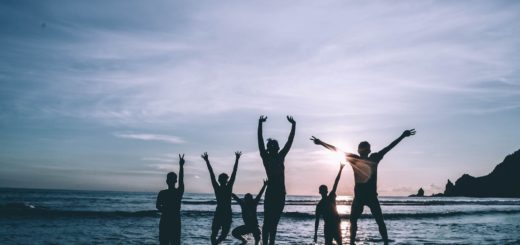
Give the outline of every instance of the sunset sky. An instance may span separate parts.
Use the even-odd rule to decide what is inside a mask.
[[[386,146],[406,129],[415,128],[418,134],[404,140],[382,160],[378,173],[379,195],[410,195],[422,186],[428,195],[443,190],[447,179],[455,180],[465,172],[476,176],[488,174],[506,155],[520,149],[520,1],[153,1],[62,1],[1,1],[0,7],[0,187],[154,191],[165,188],[165,176],[168,171],[178,171],[178,153],[186,153],[185,181],[187,192],[212,192],[209,175],[200,154],[207,151],[217,173],[231,173],[235,150],[243,151],[234,192],[257,192],[265,176],[256,141],[258,116],[267,115],[263,137],[277,139],[284,144],[291,129],[285,115],[293,115],[297,123],[295,142],[286,159],[286,178],[288,194],[318,194],[319,184],[331,185],[339,167],[339,158],[308,140],[313,135],[352,152],[360,141],[368,140],[374,152]],[[346,167],[339,188],[340,194],[353,194],[353,171]]]

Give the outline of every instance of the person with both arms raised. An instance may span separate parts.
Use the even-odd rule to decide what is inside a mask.
[[[252,233],[255,240],[255,245],[259,245],[261,232],[258,225],[257,214],[257,207],[260,201],[265,189],[267,185],[267,181],[265,179],[263,185],[260,191],[254,200],[252,194],[248,193],[245,194],[243,200],[234,194],[232,194],[233,199],[241,206],[242,212],[242,216],[244,223],[244,225],[236,227],[232,232],[232,235],[236,238],[240,240],[244,244],[248,243],[246,239],[244,239],[243,235]]]
[[[238,151],[234,153],[236,157],[235,162],[231,176],[228,182],[228,175],[224,173],[220,174],[217,181],[211,165],[209,161],[209,157],[207,153],[202,154],[202,157],[205,161],[210,174],[211,181],[217,201],[217,207],[214,216],[211,229],[211,244],[214,245],[219,243],[226,239],[231,227],[232,220],[231,197],[237,171],[239,159],[242,153]],[[219,230],[221,235],[217,238]]]
[[[295,134],[296,122],[291,116],[287,116],[287,120],[291,123],[292,127],[287,141],[284,147],[280,150],[278,143],[275,139],[267,139],[267,150],[264,143],[262,128],[263,123],[267,120],[267,117],[261,116],[258,123],[258,143],[260,155],[269,181],[266,191],[264,203],[264,221],[262,229],[262,244],[267,245],[274,245],[276,237],[277,227],[285,205],[286,192],[285,183],[285,167],[284,162],[293,142]]]

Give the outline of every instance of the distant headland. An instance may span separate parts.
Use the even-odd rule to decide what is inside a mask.
[[[455,181],[455,185],[448,179],[444,192],[432,195],[433,196],[441,196],[454,197],[458,196],[475,197],[520,197],[520,149],[515,152],[505,157],[503,161],[497,165],[493,171],[487,175],[479,177],[474,177],[468,174],[463,175]],[[417,194],[412,196],[423,196],[422,187]]]

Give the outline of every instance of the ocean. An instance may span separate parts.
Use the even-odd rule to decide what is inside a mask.
[[[69,190],[20,189],[0,188],[0,244],[158,244],[158,233],[159,215],[155,208],[156,193],[150,192],[79,191]],[[392,244],[520,244],[520,199],[505,198],[391,197],[379,197]],[[312,244],[314,224],[314,210],[319,196],[292,196],[288,195],[286,206],[278,229],[277,244]],[[216,202],[213,194],[197,194],[185,193],[182,206],[182,244],[209,244],[210,227]],[[365,207],[364,213],[358,224],[358,244],[368,244],[381,243],[376,223],[371,217],[369,209]],[[348,244],[349,211],[352,197],[339,195],[337,208],[342,217],[342,227],[344,244]],[[239,205],[233,204],[233,228],[242,224]],[[230,234],[224,244],[240,244]],[[321,222],[318,244],[323,244],[323,222]],[[263,206],[259,205],[259,220],[262,224]],[[253,237],[248,237],[249,242],[253,245]]]

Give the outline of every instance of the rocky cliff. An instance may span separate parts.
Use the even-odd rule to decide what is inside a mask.
[[[514,153],[508,156],[499,164],[495,168],[491,173],[485,176],[478,177],[474,177],[468,174],[465,174],[458,179],[454,185],[449,179],[444,192],[444,196],[458,196],[481,197],[520,197],[520,149]]]

